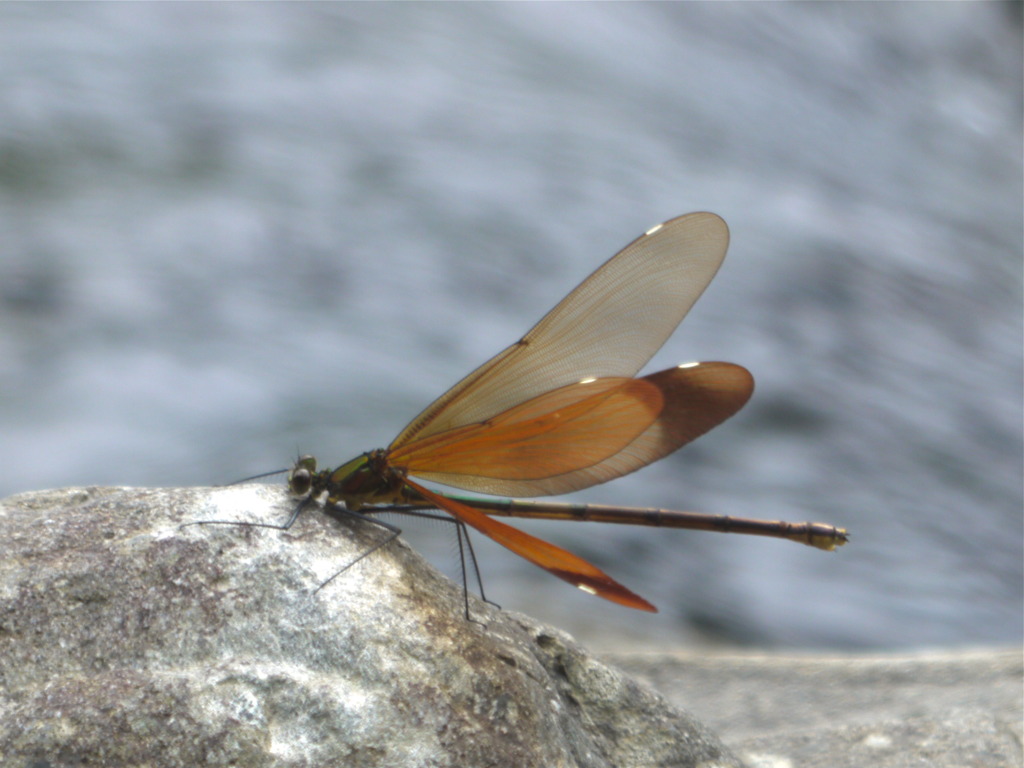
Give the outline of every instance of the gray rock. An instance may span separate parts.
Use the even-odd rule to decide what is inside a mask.
[[[305,513],[289,531],[239,526],[180,526],[184,523],[210,519],[280,522],[294,509],[283,489],[259,484],[216,489],[72,489],[22,494],[0,504],[0,764],[19,766],[370,766],[544,767],[737,766],[741,763],[703,727],[650,690],[587,654],[565,634],[473,599],[473,623],[465,620],[462,593],[397,540],[317,589],[386,532],[368,523],[340,523],[317,513]]]
[[[1013,768],[1023,765],[1021,745],[1024,713],[1024,656],[1020,648],[1008,649],[931,651],[912,654],[859,657],[851,655],[736,653],[613,654],[608,660],[660,690],[672,703],[695,712],[753,768],[900,768],[904,766]]]

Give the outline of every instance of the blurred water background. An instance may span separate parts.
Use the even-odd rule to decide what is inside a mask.
[[[646,616],[586,596],[478,536],[489,597],[560,625],[595,647],[658,647],[701,642],[832,648],[892,648],[1022,641],[1022,58],[1020,4],[1,4],[0,13],[0,494],[71,485],[197,485],[221,483],[288,464],[300,450],[333,465],[388,442],[421,408],[472,368],[517,338],[595,267],[655,222],[695,209],[718,212],[733,230],[730,255],[708,291],[647,371],[694,359],[725,359],[749,366],[758,381],[753,401],[733,420],[658,465],[575,498],[842,525],[852,530],[853,542],[835,554],[745,537],[594,525],[517,523],[592,560],[662,608]],[[451,532],[404,523],[408,541],[451,571]]]

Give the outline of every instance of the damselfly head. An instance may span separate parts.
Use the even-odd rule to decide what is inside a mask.
[[[316,458],[310,455],[304,455],[299,458],[289,473],[288,478],[288,486],[291,493],[296,496],[301,497],[306,495],[310,492],[313,482],[313,476],[316,470]]]

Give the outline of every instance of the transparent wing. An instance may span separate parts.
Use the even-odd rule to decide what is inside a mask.
[[[729,232],[723,220],[714,214],[701,212],[680,216],[655,227],[625,247],[580,284],[520,340],[469,374],[418,415],[391,444],[392,451],[410,442],[473,423],[482,422],[546,392],[590,378],[633,377],[669,337],[715,275],[726,253]]]

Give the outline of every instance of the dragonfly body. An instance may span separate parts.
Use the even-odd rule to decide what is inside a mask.
[[[291,491],[300,497],[327,497],[327,503],[342,503],[350,510],[393,508],[439,508],[574,586],[628,607],[654,611],[654,606],[578,556],[494,519],[490,515],[581,519],[758,534],[791,539],[830,550],[846,541],[846,531],[822,524],[765,521],[665,510],[644,510],[466,498],[429,490],[417,481],[423,479],[486,494],[526,497],[557,494],[582,489],[632,472],[671,453],[736,413],[753,393],[753,378],[744,367],[722,362],[689,363],[637,378],[637,372],[663,344],[717,272],[728,245],[728,230],[719,216],[695,212],[656,226],[622,250],[578,286],[521,339],[472,372],[413,419],[388,448],[370,451],[333,470],[317,470],[313,457],[301,457],[288,477]]]

